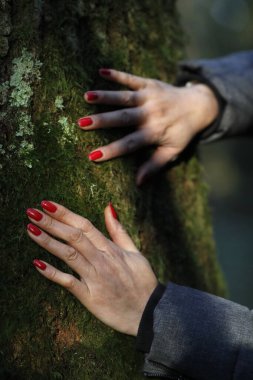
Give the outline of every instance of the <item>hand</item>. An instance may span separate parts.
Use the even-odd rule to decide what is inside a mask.
[[[31,239],[51,253],[67,263],[71,269],[79,275],[79,279],[74,276],[60,271],[51,265],[39,260],[34,260],[34,264],[43,276],[67,289],[92,313],[104,323],[120,332],[136,336],[143,311],[150,296],[158,283],[149,263],[138,250],[129,236],[117,219],[115,211],[111,204],[105,208],[105,221],[107,229],[113,241],[108,239],[92,225],[90,221],[70,211],[61,205],[47,201],[43,201],[42,206],[45,212],[34,209],[27,209],[27,215],[34,224],[29,224],[27,230]],[[64,240],[64,244],[52,237]]]
[[[190,87],[176,87],[157,80],[143,78],[111,69],[101,69],[100,74],[107,79],[129,87],[132,91],[88,91],[84,96],[86,101],[92,104],[104,104],[125,107],[116,111],[92,115],[88,117],[79,118],[78,123],[81,128],[88,131],[101,128],[116,127],[137,127],[136,131],[117,141],[98,148],[89,155],[90,160],[99,162],[111,159],[134,151],[144,146],[151,145],[156,145],[157,147],[153,155],[139,170],[137,176],[137,184],[140,185],[146,177],[150,176],[170,161],[174,160],[187,146],[194,136],[214,121],[218,113],[218,102],[212,90],[204,84],[194,84]]]

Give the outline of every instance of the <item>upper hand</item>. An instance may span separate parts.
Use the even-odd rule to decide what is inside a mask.
[[[45,212],[29,208],[26,212],[33,224],[29,224],[27,231],[32,240],[65,262],[80,278],[64,273],[49,264],[39,260],[33,262],[43,276],[69,290],[90,312],[107,325],[121,332],[132,335],[137,335],[138,327],[146,304],[151,294],[157,285],[157,280],[147,260],[138,250],[129,236],[117,219],[113,207],[109,204],[105,210],[105,220],[107,229],[113,241],[109,240],[86,219],[72,212],[59,204],[46,201],[42,201],[42,206]],[[55,238],[65,241],[65,243],[61,242]]]
[[[129,87],[132,91],[89,91],[84,96],[86,101],[92,104],[105,104],[123,107],[120,110],[93,115],[79,119],[78,123],[81,128],[87,130],[112,127],[136,127],[136,131],[108,145],[97,148],[98,154],[93,152],[89,156],[91,160],[104,161],[132,152],[144,146],[151,145],[156,145],[157,147],[153,155],[139,170],[137,176],[137,184],[141,184],[145,178],[157,171],[167,163],[176,158],[185,148],[196,134],[208,126],[218,115],[218,103],[214,94],[210,88],[203,84],[194,84],[190,87],[176,87],[154,79],[147,79],[115,70],[101,69],[100,74],[105,78]]]

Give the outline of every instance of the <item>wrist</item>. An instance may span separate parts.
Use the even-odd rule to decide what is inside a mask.
[[[206,128],[215,121],[219,114],[219,103],[217,98],[214,92],[208,85],[201,83],[193,83],[191,87],[195,94],[194,98],[200,112],[199,121],[196,125],[195,133],[201,133]]]

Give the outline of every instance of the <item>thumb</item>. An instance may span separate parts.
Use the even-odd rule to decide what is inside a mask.
[[[125,250],[133,252],[138,252],[139,254],[139,251],[130,237],[120,222],[119,222],[117,214],[111,202],[110,202],[106,208],[105,209],[105,222],[107,230],[114,243],[118,245],[121,248]]]
[[[160,170],[170,161],[174,161],[177,157],[177,152],[175,148],[165,147],[158,147],[153,154],[150,159],[141,166],[137,174],[136,182],[139,187],[148,177],[150,177],[156,173]]]

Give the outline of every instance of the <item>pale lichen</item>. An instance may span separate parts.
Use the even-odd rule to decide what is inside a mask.
[[[60,140],[60,143],[63,145],[68,142],[72,143],[77,142],[76,128],[75,124],[69,121],[68,117],[64,116],[61,116],[58,120],[58,125],[59,123],[62,128],[62,132]]]
[[[9,153],[6,157],[7,159],[11,158],[10,154],[14,155],[15,154],[21,159],[25,166],[32,168],[32,153],[34,149],[33,143],[31,141],[31,137],[34,133],[34,127],[30,108],[32,97],[34,92],[33,88],[36,82],[41,79],[40,70],[42,63],[36,58],[34,54],[25,49],[23,49],[20,56],[16,58],[12,61],[12,66],[10,79],[1,84],[0,87],[1,92],[0,103],[5,106],[5,110],[0,117],[11,120],[12,124],[15,128],[15,132],[9,146],[4,147]]]
[[[31,136],[34,134],[33,130],[33,126],[31,118],[31,115],[30,115],[25,112],[21,112],[19,116],[19,124],[18,129],[15,135],[18,137],[22,137]]]
[[[62,96],[58,95],[57,97],[56,95],[55,102],[55,108],[58,110],[62,110],[64,109],[63,100]]]
[[[29,52],[25,49],[23,49],[21,57],[15,58],[12,63],[13,63],[12,74],[10,80],[10,86],[12,90],[10,97],[10,102],[12,106],[19,107],[28,107],[31,98],[33,94],[32,84],[36,81],[41,79],[40,74],[40,70],[42,63],[36,59],[33,54]]]

